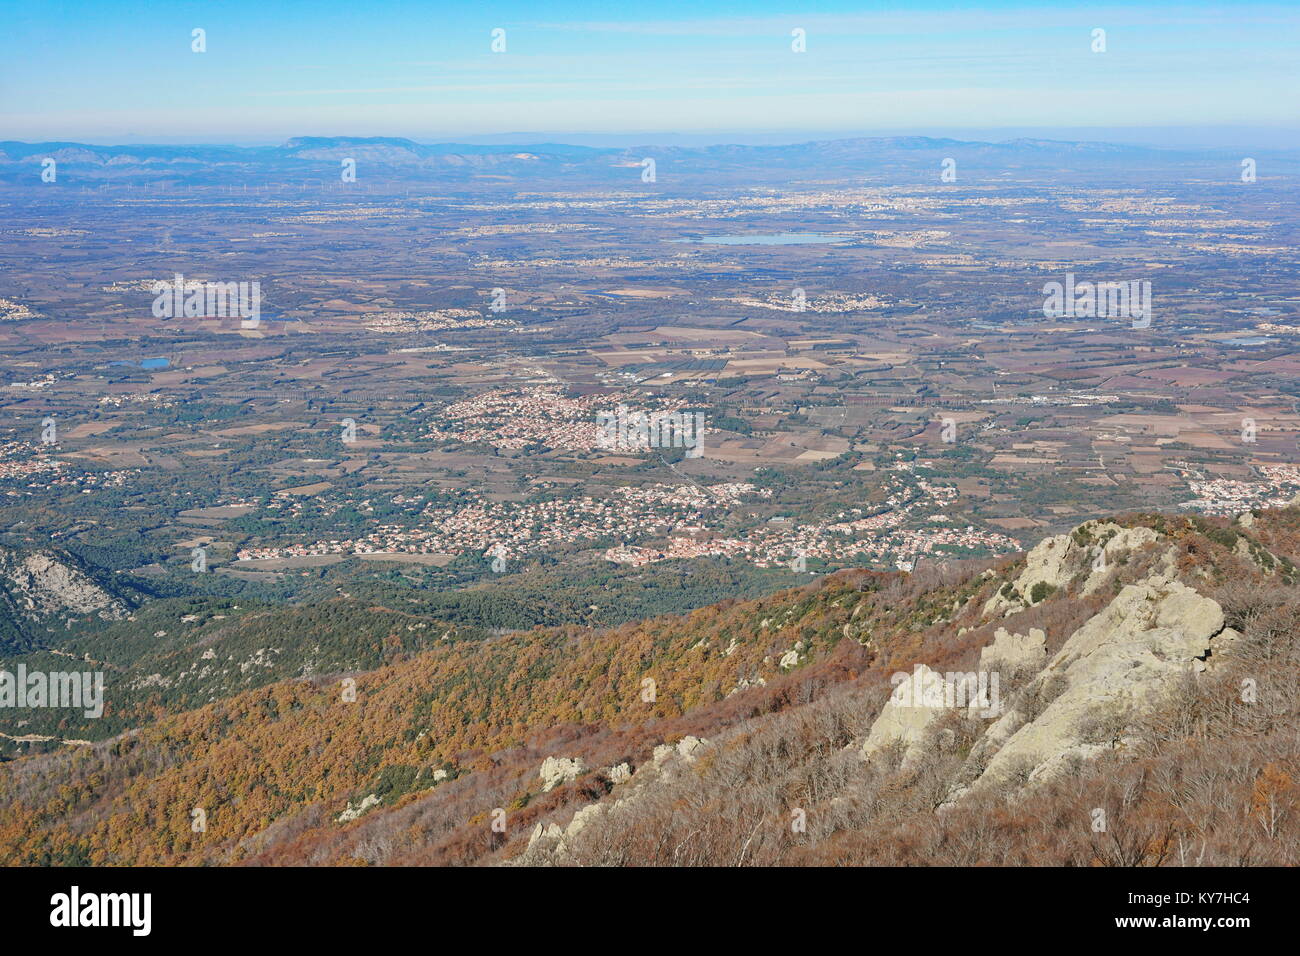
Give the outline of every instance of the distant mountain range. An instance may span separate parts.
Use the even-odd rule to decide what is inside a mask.
[[[954,158],[962,169],[987,175],[1012,170],[1087,173],[1092,171],[1202,164],[1209,171],[1231,168],[1239,158],[1231,151],[1163,150],[1140,146],[1021,138],[997,143],[914,136],[841,139],[782,145],[645,146],[629,148],[604,148],[557,143],[481,145],[451,143],[423,144],[400,137],[295,137],[275,147],[140,145],[105,146],[68,142],[0,142],[0,183],[40,182],[41,163],[50,158],[58,164],[59,182],[144,182],[166,180],[220,184],[271,181],[312,177],[337,181],[343,160],[356,160],[358,181],[419,178],[470,178],[485,174],[534,178],[557,176],[639,183],[642,159],[654,158],[658,181],[695,180],[722,172],[746,172],[746,178],[786,178],[792,169],[817,176],[861,175],[911,169],[928,178],[945,158]],[[1261,151],[1273,171],[1297,172],[1294,159]]]

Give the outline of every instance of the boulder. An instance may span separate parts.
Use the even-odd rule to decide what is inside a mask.
[[[563,838],[563,832],[559,826],[553,823],[545,826],[539,822],[534,828],[530,836],[527,848],[532,849],[535,845],[544,840],[557,842]]]
[[[543,792],[548,792],[560,784],[570,782],[582,774],[585,770],[585,766],[581,758],[547,757],[543,762],[539,771],[539,776],[543,783]]]
[[[692,763],[697,759],[698,753],[701,749],[707,745],[707,740],[688,735],[678,742],[676,749],[678,756],[688,763]]]

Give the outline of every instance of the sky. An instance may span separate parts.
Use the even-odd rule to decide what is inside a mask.
[[[491,138],[631,141],[674,135],[684,141],[769,141],[847,135],[1092,129],[1113,139],[1158,137],[1160,128],[1179,128],[1194,141],[1202,129],[1243,128],[1278,132],[1283,139],[1300,129],[1300,3],[1200,3],[952,2],[709,2],[428,2],[305,0],[128,3],[0,0],[0,140],[272,144],[299,135],[406,136],[426,143]],[[206,52],[192,51],[194,29],[205,30]],[[504,30],[505,52],[492,52],[493,30]],[[806,50],[794,52],[794,30],[804,30]],[[1094,52],[1095,30],[1104,30],[1105,52]]]

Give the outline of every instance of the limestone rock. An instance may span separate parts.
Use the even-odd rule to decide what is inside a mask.
[[[337,822],[349,822],[358,818],[371,809],[381,803],[381,798],[374,794],[370,794],[363,798],[355,808],[349,800],[346,810],[336,818]]]
[[[895,743],[901,743],[905,746],[903,764],[908,764],[922,755],[930,726],[947,712],[947,703],[957,699],[956,688],[940,673],[919,663],[906,681],[897,681],[893,692],[873,724],[861,749],[862,758],[868,759],[883,749]]]
[[[543,783],[543,792],[548,792],[558,785],[572,781],[584,772],[585,766],[581,758],[547,757],[543,762],[539,771],[539,776]]]
[[[1143,709],[1185,672],[1204,670],[1206,658],[1217,648],[1221,650],[1236,634],[1224,629],[1224,613],[1217,603],[1183,584],[1155,574],[1145,581],[1125,586],[1109,605],[1075,632],[1041,672],[1035,686],[1054,678],[1060,691],[1034,720],[1026,722],[1022,714],[1011,710],[986,732],[986,745],[998,746],[979,781],[1003,780],[1024,767],[1031,768],[1029,780],[1046,779],[1076,757],[1085,757],[1097,751],[1097,743],[1086,740],[1085,728],[1089,720],[1116,708]]]
[[[1046,635],[1044,631],[1036,628],[1030,629],[1028,635],[1011,634],[1004,628],[997,628],[993,643],[981,649],[979,666],[981,671],[1005,670],[1009,672],[1040,668],[1046,658]]]

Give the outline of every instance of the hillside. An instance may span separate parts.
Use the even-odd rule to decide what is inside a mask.
[[[138,594],[118,585],[125,579],[61,551],[41,558],[60,568],[80,568],[85,580],[108,582],[120,592],[136,595],[128,614],[120,603],[106,616],[66,614],[56,628],[31,614],[17,615],[29,637],[0,647],[0,663],[10,670],[66,671],[69,658],[92,662],[105,672],[105,713],[92,718],[64,709],[0,710],[0,758],[57,749],[63,740],[103,740],[171,714],[278,681],[367,671],[455,641],[479,641],[489,634],[548,625],[609,626],[710,605],[719,593],[748,598],[773,591],[799,576],[785,569],[757,569],[739,562],[670,562],[646,568],[612,569],[607,562],[580,565],[563,574],[543,568],[527,569],[504,580],[468,581],[459,586],[441,581],[437,590],[350,575],[345,569],[323,577],[294,602],[255,591],[236,597],[200,593],[174,597]]]
[[[14,760],[0,767],[0,861],[7,863],[532,863],[723,864],[832,863],[1295,863],[1300,857],[1298,717],[1300,508],[1290,507],[1226,521],[1138,514],[1083,525],[1015,559],[928,567],[914,575],[843,571],[802,588],[603,630],[572,626],[411,644],[419,614],[394,627],[387,608],[376,669],[350,675],[318,673],[232,693],[182,713],[165,713],[112,740]],[[313,619],[322,630],[335,625],[317,609],[266,612],[265,629]],[[224,654],[219,629],[175,654]],[[891,692],[891,675],[915,675],[919,698],[903,699],[911,680]],[[967,689],[964,674],[990,677]]]
[[[135,597],[128,589],[117,587],[103,570],[90,567],[66,552],[55,549],[18,549],[0,546],[0,652],[29,649],[48,642],[48,635],[57,628],[65,631],[75,623],[90,621],[110,622],[126,619]]]

